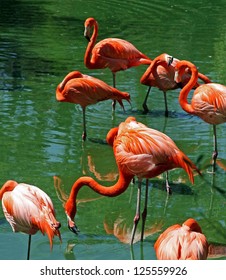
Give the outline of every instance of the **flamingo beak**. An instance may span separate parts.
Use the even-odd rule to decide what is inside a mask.
[[[86,35],[87,36],[83,36],[90,42],[90,37]]]
[[[90,43],[90,30],[87,26],[86,28],[85,26],[84,36]]]
[[[69,230],[76,234],[78,234],[79,230],[75,224],[74,222],[70,221],[69,220],[68,225]]]

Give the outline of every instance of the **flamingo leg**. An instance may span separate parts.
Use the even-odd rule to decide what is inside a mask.
[[[143,243],[144,232],[145,224],[147,215],[147,211],[148,195],[148,187],[149,181],[150,180],[146,179],[145,197],[144,209],[142,213],[142,225],[141,236],[141,240]]]
[[[216,168],[216,160],[218,155],[217,140],[216,126],[217,125],[213,124],[213,134],[214,150],[212,155],[213,163],[213,173],[215,172]]]
[[[147,113],[149,110],[147,106],[147,101],[149,94],[151,90],[151,86],[150,85],[146,94],[146,96],[144,100],[143,105],[142,104],[145,113]]]
[[[140,219],[140,212],[141,196],[141,185],[142,181],[140,178],[138,181],[138,185],[137,200],[136,213],[134,218],[134,222],[131,236],[131,240],[130,245],[134,244],[133,243],[134,238],[137,226]]]
[[[30,254],[31,240],[31,234],[29,234],[28,243],[28,247],[27,256],[27,260],[31,259],[30,258]]]
[[[85,112],[85,108],[82,108],[83,114],[83,129],[82,140],[85,141],[87,136],[86,127],[86,119]]]
[[[163,91],[164,95],[165,111],[165,117],[168,117],[168,107],[167,100],[167,96],[165,91]]]

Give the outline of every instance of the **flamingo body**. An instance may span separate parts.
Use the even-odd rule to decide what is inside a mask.
[[[194,219],[190,218],[183,223],[182,226],[178,224],[173,225],[168,228],[162,233],[154,244],[154,248],[156,252],[157,259],[162,260],[203,260],[207,259],[208,253],[208,242],[199,225]]]
[[[92,69],[98,69],[109,68],[113,74],[113,85],[115,88],[115,73],[121,70],[125,70],[131,67],[138,66],[142,64],[150,64],[151,60],[144,54],[137,49],[134,45],[129,42],[122,39],[114,38],[107,38],[100,41],[96,44],[98,33],[98,25],[97,21],[93,18],[87,18],[84,24],[85,28],[84,35],[89,41],[86,50],[84,58],[84,63],[87,68]],[[93,28],[93,32],[91,36],[91,34]]]
[[[191,102],[191,106],[193,110],[189,112],[194,114],[198,116],[206,122],[210,124],[216,124],[214,125],[220,124],[226,122],[226,86],[220,84],[214,83],[211,83],[207,84],[201,85],[194,91],[193,96]]]
[[[54,236],[58,236],[61,241],[60,230],[59,232],[60,223],[56,220],[55,216],[55,212],[53,204],[49,196],[43,191],[36,186],[30,185],[23,183],[18,183],[9,179],[3,186],[0,191],[0,198],[2,201],[2,206],[4,214],[7,220],[11,226],[14,232],[22,232],[30,235],[34,235],[39,230],[44,234],[48,236],[51,249],[53,243],[52,241]]]
[[[83,141],[86,137],[86,129],[85,110],[87,106],[98,103],[98,102],[111,99],[118,101],[120,105],[124,108],[122,101],[124,99],[130,102],[130,95],[126,92],[122,92],[117,89],[110,86],[101,80],[88,75],[84,75],[78,71],[73,71],[68,73],[61,83],[57,86],[56,93],[56,99],[61,102],[68,102],[78,104],[82,107],[83,113]]]

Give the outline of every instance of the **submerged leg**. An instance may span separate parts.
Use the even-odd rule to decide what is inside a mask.
[[[140,219],[140,211],[141,195],[141,185],[142,181],[143,180],[139,179],[138,184],[137,200],[136,213],[134,218],[134,222],[131,236],[131,240],[130,245],[134,244],[133,243],[134,238],[137,226]]]
[[[148,189],[149,181],[150,180],[146,179],[145,197],[144,209],[142,213],[142,224],[141,237],[141,241],[143,241],[144,234],[145,224],[147,215],[147,211],[148,195]]]
[[[142,104],[145,113],[147,113],[149,110],[147,106],[147,101],[149,94],[151,90],[151,86],[150,85],[146,94],[146,96],[144,100],[143,105]]]
[[[163,91],[164,95],[165,111],[165,117],[168,117],[168,107],[167,100],[167,96],[165,91]]]

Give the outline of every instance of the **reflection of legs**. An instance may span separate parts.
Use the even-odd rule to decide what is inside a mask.
[[[169,177],[168,179],[169,175],[168,177],[168,171],[166,171],[166,190],[168,194],[172,194],[172,192],[171,188],[169,184]]]
[[[145,223],[147,214],[147,210],[148,196],[148,187],[149,181],[150,180],[146,179],[146,185],[145,194],[145,198],[144,209],[142,213],[142,224],[141,237],[141,241],[143,241],[144,233]]]
[[[137,200],[136,213],[134,219],[133,230],[132,228],[131,243],[130,243],[132,246],[134,238],[137,226],[140,219],[140,211],[141,195],[141,189],[142,179],[138,179],[138,185]]]
[[[116,88],[116,74],[113,72],[112,71],[113,77],[113,87]],[[112,103],[112,112],[116,111],[115,110],[116,104],[116,100],[113,100]]]

